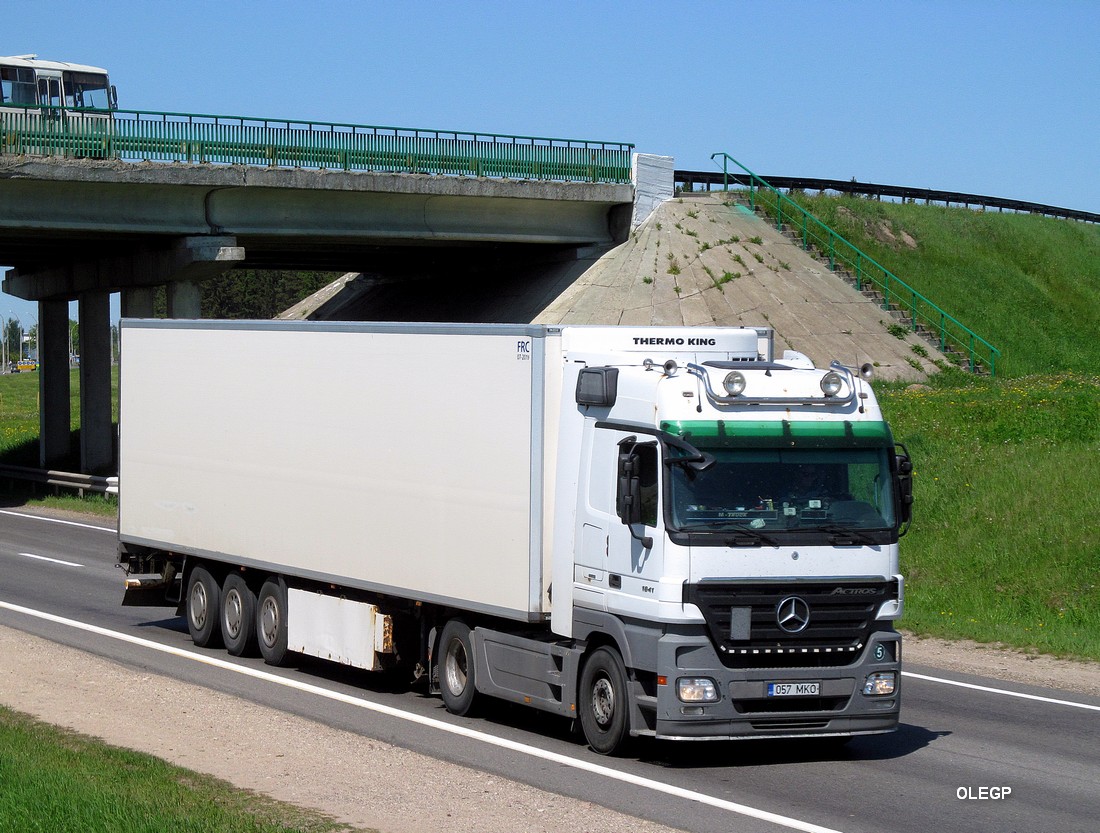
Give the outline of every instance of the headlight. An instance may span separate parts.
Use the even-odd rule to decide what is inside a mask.
[[[843,380],[840,374],[834,371],[828,371],[822,378],[820,382],[820,386],[825,396],[829,397],[837,395],[843,386]]]
[[[682,702],[695,703],[702,703],[717,702],[719,698],[716,683],[710,678],[681,678],[677,681],[679,698]]]
[[[736,396],[740,394],[744,391],[746,384],[746,380],[742,373],[738,371],[732,371],[726,375],[723,381],[723,386],[728,395],[732,396]]]
[[[866,678],[863,690],[863,694],[869,696],[885,696],[895,694],[897,678],[895,671],[888,671],[886,672],[876,672],[871,674]]]

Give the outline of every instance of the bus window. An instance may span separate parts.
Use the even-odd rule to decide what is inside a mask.
[[[34,105],[36,101],[35,77],[33,69],[13,67],[0,67],[0,104],[27,105]]]
[[[65,93],[65,105],[69,108],[84,108],[109,109],[107,76],[85,72],[67,72],[63,74]]]

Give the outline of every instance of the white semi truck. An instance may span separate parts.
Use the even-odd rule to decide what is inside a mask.
[[[892,437],[863,371],[817,368],[801,353],[774,357],[769,329],[123,320],[122,327],[119,550],[130,603],[176,603],[198,646],[224,645],[235,656],[255,650],[276,666],[301,653],[371,670],[405,667],[425,677],[455,715],[497,697],[578,720],[591,747],[601,753],[617,753],[632,736],[684,739],[844,736],[892,731],[899,719],[901,643],[893,624],[903,610],[897,539],[910,520],[911,464]]]

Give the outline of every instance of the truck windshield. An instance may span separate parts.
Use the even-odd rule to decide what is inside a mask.
[[[671,465],[669,506],[673,528],[688,532],[742,528],[757,530],[856,529],[889,529],[895,525],[894,502],[887,448],[766,449],[762,448],[706,448],[700,445],[700,450],[712,453],[717,461],[703,472],[679,465]]]

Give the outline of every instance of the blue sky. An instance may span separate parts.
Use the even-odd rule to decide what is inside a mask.
[[[1095,0],[894,0],[600,2],[473,0],[461,3],[271,0],[266,2],[127,0],[104,2],[55,0],[47,5],[21,4],[6,15],[0,51],[107,67],[123,109],[255,116],[631,142],[642,152],[674,156],[678,168],[712,170],[711,153],[725,151],[759,174],[849,179],[986,194],[1100,212],[1100,3]],[[0,295],[0,317],[36,318],[36,306]]]

